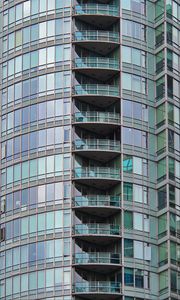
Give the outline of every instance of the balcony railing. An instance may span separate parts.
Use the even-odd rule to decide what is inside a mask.
[[[73,200],[74,207],[95,207],[107,207],[105,206],[114,207],[120,207],[120,198],[119,196],[97,195],[89,195],[84,196],[76,196]]]
[[[107,151],[120,151],[120,142],[118,141],[103,139],[79,139],[74,141],[73,146],[75,150],[90,150]]]
[[[78,42],[81,41],[91,41],[106,42],[119,43],[119,34],[120,33],[111,31],[93,30],[83,30],[81,31],[76,31],[73,36],[73,40]]]
[[[92,15],[102,15],[113,16],[117,16],[119,15],[119,11],[118,7],[114,5],[110,5],[106,4],[107,5],[101,4],[96,4],[91,3],[87,4],[77,5],[74,7],[74,14],[79,15],[85,15],[83,14]]]
[[[76,112],[74,116],[74,120],[75,122],[86,123],[101,123],[116,124],[120,124],[120,114],[116,113],[107,112],[89,111],[83,111],[81,112]]]
[[[120,282],[98,281],[92,281],[90,282],[78,282],[74,284],[73,291],[75,293],[103,293],[101,294],[121,293],[121,284]]]
[[[73,262],[75,264],[120,264],[120,255],[115,253],[101,252],[93,252],[91,253],[77,253],[74,255]]]
[[[98,224],[96,223],[90,223],[88,224],[78,224],[73,227],[74,234],[77,235],[114,235],[120,235],[120,227],[119,225],[115,225],[103,223]]]
[[[81,178],[88,178],[109,179],[115,179],[119,180],[120,178],[120,169],[113,168],[107,167],[78,167],[74,169],[74,178],[78,179]]]
[[[74,64],[75,68],[92,68],[109,69],[118,70],[119,68],[119,60],[117,59],[112,58],[98,57],[83,57],[81,58],[77,58],[74,60]]]
[[[119,95],[119,87],[117,86],[101,84],[82,84],[80,85],[75,85],[74,87],[74,91],[73,91],[75,95],[92,95],[103,96],[118,97]]]

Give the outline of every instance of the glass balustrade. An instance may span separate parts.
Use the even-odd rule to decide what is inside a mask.
[[[75,68],[90,68],[111,69],[118,70],[119,68],[119,60],[117,59],[112,58],[98,57],[83,57],[81,58],[77,58],[74,60],[74,64]]]
[[[120,151],[120,142],[118,141],[109,140],[105,139],[79,139],[74,141],[73,146],[75,150],[95,150],[112,151]]]
[[[87,207],[91,206],[92,207],[105,206],[120,207],[120,198],[119,196],[97,195],[89,195],[84,196],[76,196],[73,200],[74,206],[77,207],[87,206]]]
[[[118,225],[107,224],[101,223],[100,224],[94,223],[91,223],[87,224],[78,224],[74,226],[74,234],[81,235],[120,235],[120,226]]]
[[[106,4],[107,5],[102,4],[88,3],[89,4],[76,5],[74,8],[74,14],[79,15],[87,14],[92,15],[100,15],[119,16],[119,7],[114,5],[110,5]]]
[[[76,112],[74,115],[74,120],[75,122],[90,123],[105,123],[120,124],[120,114],[116,113],[107,112],[89,111],[84,111],[80,112]]]
[[[120,169],[105,167],[78,167],[74,169],[74,176],[76,179],[79,178],[89,178],[110,179],[120,179]]]
[[[73,262],[76,264],[120,264],[120,255],[115,253],[101,252],[93,252],[91,253],[77,253],[74,255]]]
[[[76,31],[73,35],[73,40],[78,42],[81,41],[98,41],[106,42],[119,43],[119,34],[120,33],[111,31],[95,30],[82,30],[80,31]]]
[[[114,97],[112,96],[118,97],[119,95],[119,88],[118,86],[103,84],[83,84],[79,85],[75,85],[73,91],[75,95],[93,95],[110,96]]]
[[[121,284],[120,282],[106,281],[93,281],[89,282],[79,282],[75,283],[74,288],[74,292],[77,293],[121,293]]]

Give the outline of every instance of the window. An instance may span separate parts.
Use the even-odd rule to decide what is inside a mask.
[[[133,240],[128,239],[124,239],[124,253],[125,257],[133,257],[134,253],[133,252]]]
[[[144,271],[136,269],[135,272],[135,287],[142,288],[144,287],[144,273],[143,275]]]
[[[123,196],[125,201],[132,201],[133,197],[133,184],[131,183],[124,183],[123,188],[123,192],[124,192]]]
[[[132,75],[127,73],[123,73],[122,76],[122,88],[124,89],[133,91],[139,93],[145,94],[147,93],[147,89],[146,87],[147,83],[146,78],[140,77],[141,76]]]
[[[125,268],[124,271],[124,282],[125,286],[134,286],[134,278],[133,269],[129,268]]]
[[[167,231],[167,216],[168,215],[164,214],[160,216],[158,220],[158,232],[159,238],[160,238],[166,235]]]
[[[167,264],[168,260],[168,247],[167,242],[163,242],[165,243],[160,244],[158,248],[159,250],[159,266],[163,266],[163,265]]]
[[[146,65],[146,55],[145,51],[140,50],[135,48],[124,46],[122,46],[122,61],[126,63],[137,65],[143,67],[147,66]]]
[[[158,190],[158,208],[159,210],[164,208],[165,206],[166,208],[167,202],[167,197],[166,186],[164,186]]]
[[[133,216],[132,212],[125,211],[124,214],[124,225],[125,229],[133,229]]]
[[[124,282],[126,286],[134,286],[138,288],[149,288],[149,272],[143,270],[130,268],[125,268],[124,271]]]
[[[128,144],[134,146],[132,145],[143,148],[147,148],[147,133],[136,129],[131,128],[123,127],[123,134],[122,138],[123,144]]]
[[[158,47],[163,44],[164,40],[164,24],[162,24],[155,29],[156,43],[156,47]]]
[[[128,100],[123,100],[123,116],[131,118],[138,119],[136,120],[148,121],[148,109],[146,105],[140,104],[140,103]]]
[[[127,20],[123,19],[122,24],[122,34],[126,36],[132,37],[144,41],[146,40],[146,30],[145,25],[135,22],[134,22]]]

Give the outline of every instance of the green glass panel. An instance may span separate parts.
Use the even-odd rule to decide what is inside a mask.
[[[161,180],[165,178],[166,176],[166,160],[165,158],[161,160],[160,160],[157,165],[157,176],[158,180]]]
[[[176,243],[171,241],[170,244],[170,252],[171,262],[177,263],[176,262],[177,256]]]
[[[45,286],[45,272],[43,271],[38,271],[38,290],[40,288],[44,288]]]
[[[161,15],[162,17],[162,15],[164,12],[164,0],[159,0],[156,2],[155,9],[155,17],[158,19]]]
[[[33,160],[31,160],[30,163],[30,178],[31,178],[33,179],[31,180],[35,179],[31,177],[33,177],[37,176],[37,159]]]
[[[56,211],[55,214],[55,228],[62,228],[63,226],[63,212],[61,211]]]
[[[172,0],[166,0],[166,12],[168,17],[171,18],[172,16]]]
[[[29,221],[29,232],[32,233],[36,232],[37,228],[36,221],[36,215],[32,216],[30,216]]]
[[[29,162],[23,162],[22,165],[22,180],[27,179],[29,176]]]
[[[54,269],[48,269],[50,270],[46,270],[46,287],[52,287],[54,284]]]
[[[128,239],[124,239],[124,253],[125,257],[133,257],[133,250],[134,252],[133,247],[133,240]]]
[[[125,211],[124,214],[124,227],[127,229],[132,229],[133,227],[133,216],[132,212]]]
[[[44,231],[45,229],[45,214],[39,214],[38,217],[38,232]]]
[[[159,154],[165,151],[166,143],[166,132],[164,129],[164,131],[158,134],[157,139],[157,148],[158,154]]]
[[[28,217],[24,217],[26,218],[22,218],[21,223],[21,235],[25,235],[28,234]]]
[[[38,161],[38,175],[43,175],[41,176],[39,177],[41,178],[45,177],[43,176],[45,173],[45,158],[43,157],[44,158],[39,158]]]
[[[132,201],[133,195],[133,184],[129,183],[124,183],[123,190],[124,188],[124,201]]]
[[[123,159],[123,170],[124,172],[128,172],[132,173],[133,171],[133,157],[131,156],[127,156],[125,155]]]
[[[8,167],[7,170],[7,184],[9,184],[13,182],[13,167],[11,166],[12,167]]]
[[[169,157],[168,161],[169,171],[169,177],[170,179],[174,179],[175,175],[175,160]]]
[[[167,242],[163,243],[159,246],[159,261],[161,267],[162,265],[167,263],[168,255],[168,247]]]
[[[54,174],[54,156],[48,156],[47,159],[47,176],[53,176]]]
[[[168,271],[163,271],[165,272],[161,272],[159,278],[159,285],[160,291],[168,287],[169,286],[168,277]]]
[[[46,229],[49,230],[53,230],[54,226],[54,212],[49,212],[47,213],[46,214]]]
[[[164,124],[165,122],[165,116],[166,118],[165,111],[165,105],[163,104],[159,106],[158,106],[157,110],[156,114],[157,112],[157,125],[158,127]]]
[[[37,273],[36,272],[32,272],[30,273],[29,274],[29,290],[36,290],[37,288]]]
[[[165,214],[163,215],[161,215],[158,220],[158,233],[159,235],[166,234],[167,228],[167,215]]]

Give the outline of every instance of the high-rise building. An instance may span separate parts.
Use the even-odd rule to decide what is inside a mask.
[[[34,299],[53,300],[180,300],[180,116],[180,0],[0,0],[0,67],[1,135],[0,222],[0,300],[30,300]]]

